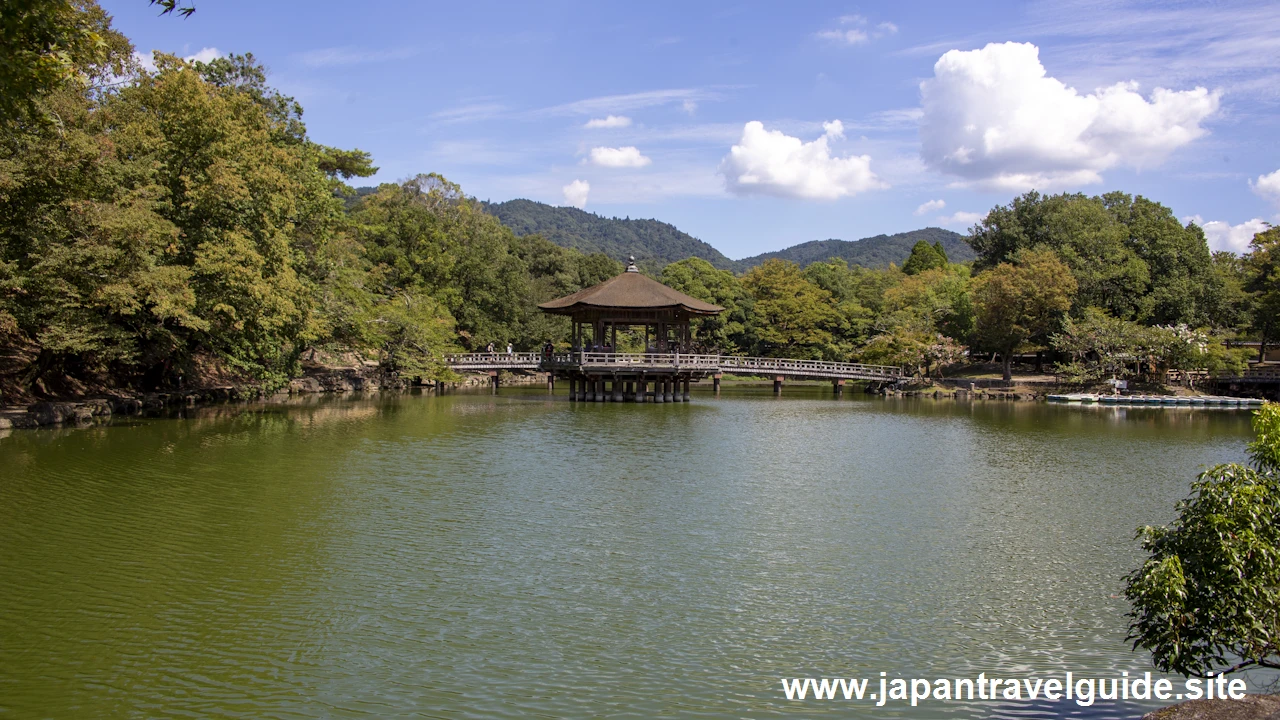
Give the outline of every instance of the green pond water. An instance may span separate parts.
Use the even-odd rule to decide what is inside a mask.
[[[948,677],[1142,673],[1150,662],[1126,644],[1122,576],[1139,562],[1135,526],[1167,522],[1200,466],[1243,459],[1250,433],[1248,412],[1182,408],[1136,409],[830,395],[829,388],[788,388],[783,397],[745,388],[670,405],[585,404],[533,389],[503,389],[501,394],[396,395],[201,409],[180,418],[133,418],[84,429],[14,432],[0,439],[0,717],[541,718],[566,717],[1131,717],[1164,703],[927,702],[921,706],[785,699],[782,677],[868,677]]]

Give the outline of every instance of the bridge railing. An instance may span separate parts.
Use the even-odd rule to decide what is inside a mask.
[[[455,369],[537,369],[542,359],[542,354],[537,352],[517,352],[513,353],[477,353],[450,355],[445,357],[445,362]]]
[[[505,353],[476,353],[446,356],[446,362],[456,370],[548,369],[567,368],[618,369],[669,368],[683,370],[729,371],[747,374],[777,374],[819,377],[850,377],[897,379],[903,375],[899,367],[824,361],[755,357],[676,353],[613,353],[577,351],[547,355],[539,352]]]
[[[837,362],[778,358],[734,356],[723,356],[721,360],[721,368],[728,371],[753,372],[763,373],[778,372],[793,374],[810,374],[816,376],[829,376],[855,374],[874,377],[895,378],[901,377],[902,371],[900,367]]]

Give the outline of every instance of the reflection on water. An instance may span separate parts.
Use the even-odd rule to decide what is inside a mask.
[[[939,703],[917,708],[784,700],[778,679],[797,676],[936,677],[1142,673],[1149,662],[1126,646],[1120,577],[1138,561],[1134,527],[1168,520],[1199,466],[1243,458],[1248,413],[1185,409],[1097,408],[851,396],[838,401],[816,388],[789,388],[781,400],[751,388],[675,405],[572,404],[538,390],[504,390],[501,395],[396,396],[196,410],[181,419],[131,419],[89,429],[14,433],[0,442],[0,709],[19,717],[130,716],[747,717],[873,714],[885,717],[1129,717],[1154,703],[1075,705]]]

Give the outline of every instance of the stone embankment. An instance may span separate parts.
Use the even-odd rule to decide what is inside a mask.
[[[78,401],[45,401],[18,408],[0,409],[0,430],[15,428],[32,428],[68,424],[88,424],[99,418],[115,415],[131,415],[174,408],[187,407],[211,403],[254,399],[262,395],[256,388],[244,389],[231,386],[167,393],[147,393],[138,395],[110,394]]]
[[[84,425],[112,416],[131,415],[218,403],[251,401],[265,398],[262,389],[254,386],[221,386],[172,392],[136,394],[115,393],[73,401],[42,401],[24,407],[0,408],[0,431],[66,425]],[[408,389],[414,386],[409,381],[383,373],[375,368],[358,367],[331,369],[311,369],[302,377],[294,379],[275,397],[316,393],[343,394]],[[488,375],[469,375],[447,386],[456,388],[488,385],[492,381]],[[543,376],[504,375],[501,379],[503,385],[538,384],[546,382]],[[431,386],[423,386],[423,392],[432,392]]]

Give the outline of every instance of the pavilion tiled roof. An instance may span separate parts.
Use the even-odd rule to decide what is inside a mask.
[[[682,309],[696,315],[716,315],[725,309],[697,299],[666,286],[636,271],[633,264],[627,271],[601,283],[564,297],[539,304],[539,308],[546,312],[556,314],[572,314],[577,310],[590,308],[603,309]]]

